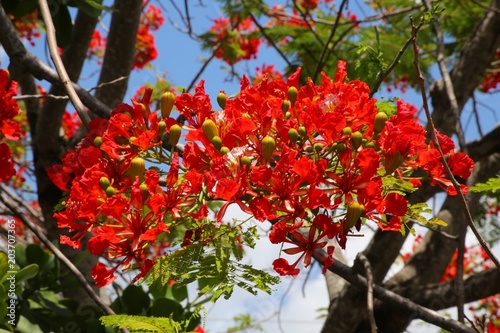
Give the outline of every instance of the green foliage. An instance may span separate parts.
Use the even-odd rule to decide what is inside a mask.
[[[131,333],[138,332],[174,333],[177,333],[183,331],[180,323],[176,322],[170,318],[164,318],[140,316],[118,315],[110,315],[99,318],[104,325],[119,328],[127,328]]]
[[[227,298],[231,297],[235,285],[253,294],[260,290],[268,293],[272,291],[271,286],[278,283],[280,279],[265,272],[239,262],[243,257],[242,243],[252,248],[256,230],[252,229],[241,233],[238,228],[223,224],[216,228],[206,227],[202,239],[209,239],[208,243],[200,242],[185,246],[159,259],[155,265],[146,276],[146,280],[149,285],[156,284],[165,285],[172,281],[177,285],[184,286],[195,281],[199,280],[199,296],[211,293],[211,300],[215,301],[221,296]]]
[[[261,325],[255,322],[255,319],[249,314],[239,314],[241,315],[234,316],[233,319],[236,323],[236,325],[232,326],[227,329],[227,333],[238,332],[249,332],[250,330],[255,331],[263,331],[263,329]]]
[[[413,193],[416,189],[411,182],[395,177],[387,176],[382,178],[382,184],[384,194],[395,193],[397,193],[404,196],[408,193]]]
[[[500,177],[496,177],[498,178],[491,178],[485,183],[478,183],[473,186],[472,186],[468,189],[473,192],[477,192],[490,195],[499,195],[500,193]]]
[[[397,112],[397,108],[394,102],[394,100],[390,100],[384,101],[385,100],[381,100],[376,102],[376,106],[379,111],[386,113],[389,117],[396,114]]]
[[[418,203],[416,204],[408,205],[408,210],[405,217],[409,218],[412,220],[430,228],[434,228],[438,226],[447,226],[447,223],[440,219],[434,217],[428,218],[423,215],[428,216],[432,214],[432,208],[428,207],[427,203]]]

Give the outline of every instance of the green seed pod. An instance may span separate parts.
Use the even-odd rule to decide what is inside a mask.
[[[388,118],[387,114],[384,112],[378,112],[375,117],[374,126],[374,133],[380,133],[383,129]]]
[[[110,185],[110,180],[106,177],[102,176],[104,177],[101,177],[99,181],[100,187],[104,190],[106,190]]]
[[[175,101],[175,96],[172,92],[168,91],[161,95],[160,101],[160,105],[161,113],[163,119],[167,119],[169,117],[174,105]]]
[[[220,150],[222,146],[222,139],[218,136],[214,136],[211,141],[214,146],[217,150]]]
[[[263,138],[262,143],[262,155],[265,161],[269,161],[271,159],[275,146],[275,141],[271,136],[267,135],[267,136]]]
[[[296,129],[292,128],[288,131],[288,136],[291,142],[295,143],[298,139],[299,134],[298,133]]]
[[[222,146],[224,147],[221,147],[220,151],[221,155],[224,155],[230,152],[230,149],[228,147]]]
[[[220,92],[217,96],[217,102],[220,107],[224,110],[226,106],[227,96],[224,91],[220,91]]]
[[[352,134],[352,143],[355,150],[356,150],[362,145],[363,137],[361,132],[357,131],[353,133]]]
[[[296,101],[298,95],[298,91],[297,88],[292,86],[293,87],[289,87],[288,92],[288,98],[290,101],[292,106],[293,105],[294,105]]]
[[[181,135],[182,129],[179,125],[175,124],[171,126],[169,130],[169,142],[172,147],[176,147],[175,146],[179,141]]]
[[[347,210],[345,221],[345,229],[347,230],[351,228],[356,224],[360,217],[364,215],[365,210],[364,206],[356,201],[352,201],[348,203],[346,208]]]
[[[94,138],[94,145],[99,148],[102,144],[103,143],[102,138],[101,136],[98,136]]]
[[[202,125],[202,129],[207,138],[211,141],[215,136],[219,136],[219,133],[218,128],[214,121],[210,119],[206,119],[203,123]]]
[[[117,191],[114,187],[110,186],[105,190],[107,196],[110,197],[117,193]]]

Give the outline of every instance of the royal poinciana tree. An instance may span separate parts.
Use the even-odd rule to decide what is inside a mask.
[[[187,1],[166,11],[161,2],[134,0],[111,3],[87,0],[61,1],[1,1],[0,42],[8,58],[0,73],[0,190],[5,253],[1,256],[0,273],[3,277],[2,331],[63,332],[114,330],[164,332],[203,331],[203,303],[231,296],[233,289],[270,292],[281,276],[304,274],[314,260],[321,264],[331,301],[322,332],[403,332],[416,317],[452,332],[500,332],[500,267],[490,249],[498,238],[498,175],[500,168],[499,127],[491,126],[496,110],[477,101],[480,96],[495,96],[500,78],[500,0],[453,1],[407,1],[375,0],[362,4],[355,1],[286,1],[277,5],[258,0],[218,2],[223,14],[204,30],[195,24]],[[130,101],[125,100],[131,72],[151,70],[153,59],[160,58],[154,42],[168,37],[154,34],[165,21],[181,21],[187,38],[198,40],[206,58],[188,87],[177,87],[163,78],[140,89]],[[243,263],[246,248],[253,247],[258,234],[252,220],[268,230],[268,240],[283,247],[273,262],[273,275]],[[217,60],[236,83],[234,90],[210,96],[204,91],[203,70]],[[352,268],[345,265],[339,251],[350,247],[349,238],[368,226],[375,230],[367,248],[360,252]],[[280,65],[262,62],[257,71],[241,72],[241,63],[258,60],[262,48],[274,54]],[[56,70],[28,50],[34,45],[46,43]],[[78,85],[90,62],[99,77],[96,88]],[[401,248],[417,224],[425,227],[410,252]],[[404,101],[408,89],[422,94],[419,108]],[[251,218],[240,220],[226,209],[236,205]],[[456,309],[457,319],[451,319],[432,310]],[[440,208],[433,212],[425,203],[439,195]],[[401,99],[376,98],[390,91],[401,94]],[[252,327],[252,321],[242,319],[238,331]],[[465,237],[475,239],[477,246],[465,247]],[[15,293],[8,277],[15,271]],[[180,53],[183,45],[174,45],[171,51]],[[475,127],[473,137],[463,129]]]

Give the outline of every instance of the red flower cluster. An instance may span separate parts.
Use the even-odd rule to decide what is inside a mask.
[[[17,83],[9,79],[9,73],[5,70],[0,70],[0,154],[0,182],[4,182],[10,180],[16,173],[14,166],[14,162],[12,158],[12,152],[8,141],[13,140],[19,140],[21,136],[21,128],[18,122],[14,119],[19,113],[18,103],[13,98],[17,93]]]
[[[170,91],[162,95],[161,120],[149,108],[151,90],[147,90],[141,102],[133,101],[133,105],[119,104],[109,121],[99,120],[92,121],[90,134],[77,148],[64,156],[62,165],[48,169],[52,178],[63,190],[71,189],[65,201],[65,211],[54,214],[61,228],[69,228],[73,236],[62,236],[60,241],[78,248],[81,240],[87,233],[92,232],[89,248],[93,254],[103,253],[110,258],[122,258],[119,264],[127,268],[133,259],[144,274],[151,265],[150,248],[157,236],[179,221],[204,219],[208,216],[207,202],[214,200],[224,201],[216,216],[217,221],[222,221],[229,205],[234,203],[260,221],[268,220],[274,223],[269,239],[274,243],[288,243],[295,246],[282,251],[290,255],[301,254],[292,265],[284,258],[276,259],[274,266],[279,275],[298,275],[298,264],[303,258],[305,267],[309,265],[314,250],[325,247],[328,239],[336,237],[344,248],[347,235],[367,220],[375,221],[381,228],[392,230],[404,228],[405,216],[409,205],[394,182],[406,182],[418,188],[420,181],[411,177],[415,169],[425,170],[434,183],[447,185],[439,154],[432,144],[426,144],[425,129],[415,121],[415,108],[398,101],[396,114],[390,115],[377,110],[374,99],[369,97],[369,87],[361,81],[346,82],[346,64],[340,61],[334,81],[323,74],[321,84],[317,86],[309,79],[304,86],[299,87],[300,68],[288,80],[266,77],[257,85],[251,86],[247,77],[242,78],[240,94],[230,100],[223,91],[216,97],[222,110],[214,112],[202,80],[193,94],[184,93],[176,97]],[[473,163],[464,153],[453,153],[452,141],[439,135],[442,148],[454,173],[467,179]],[[167,128],[171,145],[176,145],[184,129],[186,143],[181,164],[177,155],[162,149],[162,134]],[[100,287],[111,282],[117,266],[109,271],[100,263],[95,269],[94,276]],[[146,171],[142,157],[159,164],[169,164],[170,168],[161,186],[159,172],[154,169]],[[170,115],[173,105],[187,122],[181,127]],[[333,247],[328,246],[324,269],[332,262]],[[381,217],[387,214],[393,217],[388,221]],[[194,229],[185,234],[195,234],[200,230]]]
[[[470,275],[486,270],[493,268],[494,264],[481,246],[473,246],[475,247],[466,248],[464,255],[464,275],[466,276]],[[439,282],[441,283],[446,281],[455,279],[456,273],[458,251],[456,251],[453,256],[451,260]]]
[[[63,128],[65,138],[68,139],[72,137],[75,133],[82,123],[77,113],[73,113],[71,114],[66,110],[64,111],[62,122],[62,130]]]
[[[91,59],[95,57],[98,59],[98,64],[101,64],[101,60],[104,56],[105,49],[106,45],[106,38],[101,35],[100,31],[96,30],[94,32],[88,49],[87,56],[88,59]]]
[[[480,90],[483,92],[488,92],[493,90],[497,87],[500,82],[500,49],[497,49],[496,54],[496,58],[494,62],[494,66],[490,69],[486,73],[482,83],[480,85]]]
[[[132,67],[133,69],[137,68],[142,69],[158,56],[158,52],[155,45],[155,39],[151,32],[159,29],[164,22],[161,10],[153,5],[151,3],[143,14],[142,14],[137,36],[136,45],[136,50],[135,59]]]
[[[216,51],[216,57],[223,60],[228,64],[233,65],[239,61],[244,59],[247,60],[256,58],[260,42],[261,44],[260,37],[257,33],[256,35],[257,29],[251,18],[245,18],[240,22],[236,22],[227,18],[219,18],[214,20],[210,33],[212,36],[211,41],[214,45],[221,44]]]
[[[259,83],[264,80],[281,80],[283,79],[283,75],[278,71],[274,68],[274,65],[270,65],[262,64],[261,67],[257,67],[255,76],[253,80],[253,84],[255,85]]]
[[[31,13],[26,14],[21,17],[16,17],[10,14],[8,15],[12,22],[15,28],[18,32],[22,38],[26,38],[33,47],[35,44],[33,38],[39,38],[40,34],[38,24],[39,24],[38,15],[38,10],[36,10]]]

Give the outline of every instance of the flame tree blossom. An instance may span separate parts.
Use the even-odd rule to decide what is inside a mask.
[[[405,231],[407,221],[417,213],[403,195],[420,187],[422,178],[413,178],[414,170],[424,171],[431,182],[453,194],[435,146],[427,141],[425,129],[417,123],[416,108],[399,100],[393,113],[379,112],[376,100],[369,97],[369,88],[363,81],[347,81],[346,63],[341,61],[333,79],[323,73],[319,86],[309,78],[303,86],[299,85],[300,68],[287,79],[266,75],[254,86],[246,76],[241,81],[239,94],[230,99],[222,90],[216,98],[220,108],[215,109],[204,89],[204,80],[198,84],[193,94],[164,92],[159,112],[150,109],[151,89],[146,89],[143,98],[116,107],[109,120],[96,119],[91,123],[89,135],[74,149],[64,156],[60,165],[49,168],[48,173],[56,184],[69,193],[63,202],[63,209],[55,215],[60,228],[69,229],[70,234],[61,238],[61,242],[77,248],[85,235],[90,234],[89,248],[93,252],[115,260],[115,266],[109,269],[102,264],[95,267],[92,275],[100,287],[112,282],[117,269],[137,268],[141,277],[151,268],[165,235],[180,224],[186,228],[181,246],[188,246],[192,241],[210,243],[199,234],[203,228],[216,228],[227,216],[227,208],[233,204],[260,221],[271,220],[270,242],[292,246],[282,250],[283,255],[298,256],[292,264],[283,256],[275,260],[273,266],[279,274],[297,276],[300,262],[307,268],[316,249],[326,248],[324,272],[332,261],[333,247],[326,242],[335,237],[345,249],[348,235],[356,232],[366,221],[372,221],[384,230]],[[454,174],[465,180],[470,174],[474,163],[468,156],[455,150],[452,140],[439,134],[440,145]],[[169,145],[175,146],[181,138],[185,143],[182,159],[177,153],[163,148],[166,132]],[[213,222],[208,217],[208,202],[222,202]],[[174,108],[186,121],[181,124],[169,115]]]

